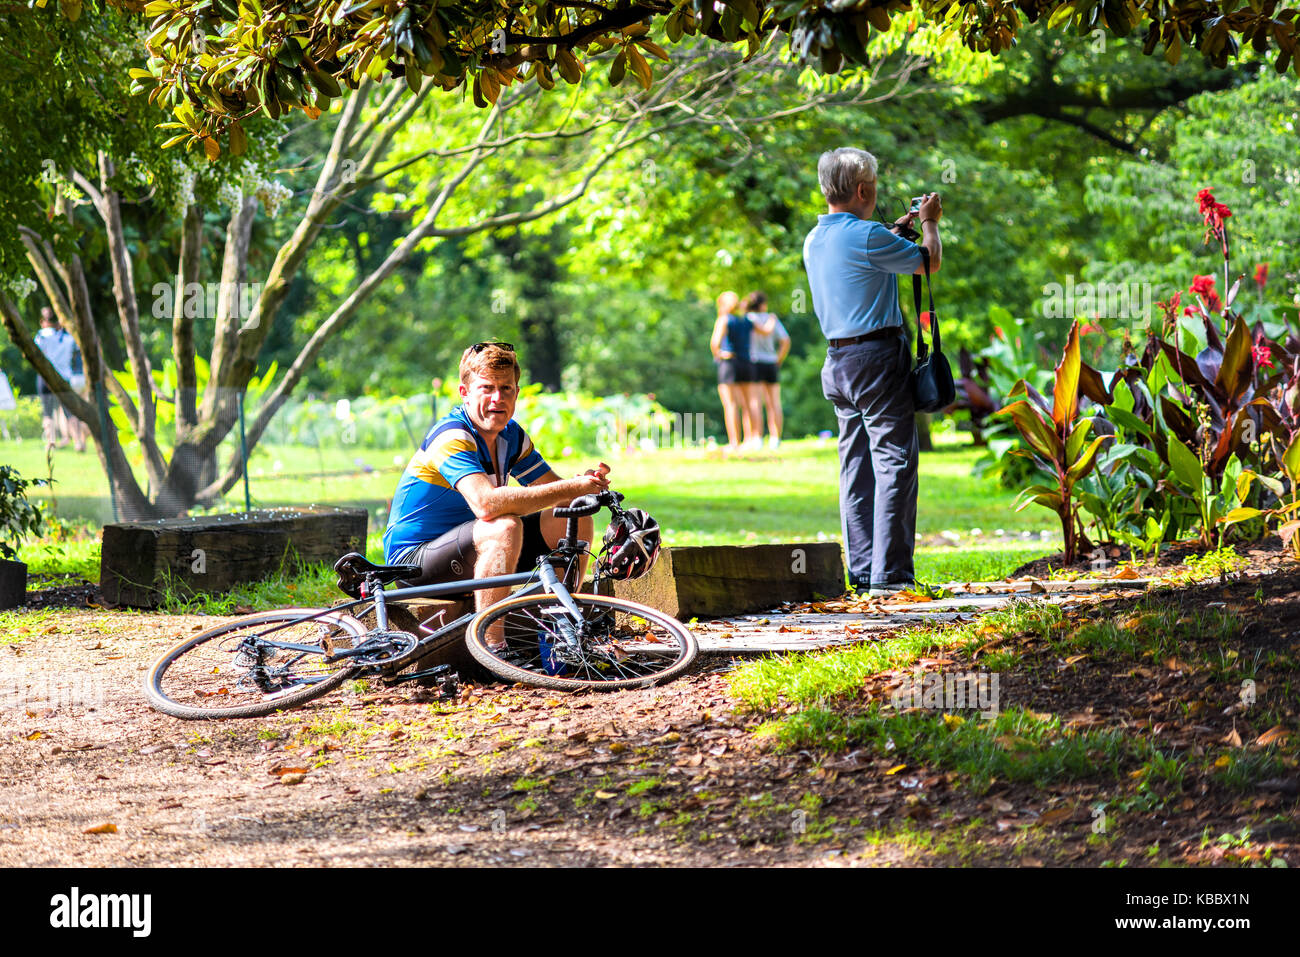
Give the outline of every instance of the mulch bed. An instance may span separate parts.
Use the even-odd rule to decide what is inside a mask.
[[[1062,552],[1036,559],[1019,566],[1008,578],[1034,577],[1047,579],[1052,572],[1071,571],[1085,574],[1093,572],[1094,555],[1097,548],[1102,548],[1111,574],[1120,562],[1130,563],[1140,577],[1160,577],[1181,567],[1188,558],[1203,554],[1207,550],[1195,541],[1163,544],[1155,561],[1132,560],[1132,553],[1127,546],[1107,544],[1081,550],[1075,562],[1067,566]],[[1254,542],[1233,544],[1236,553],[1248,562],[1250,568],[1256,571],[1273,571],[1284,567],[1290,562],[1279,539],[1271,536]]]

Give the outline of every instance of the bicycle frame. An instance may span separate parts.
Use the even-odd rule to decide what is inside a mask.
[[[362,605],[373,604],[376,614],[376,627],[367,632],[367,637],[389,631],[387,601],[463,594],[487,589],[528,585],[513,594],[512,598],[541,592],[553,594],[575,622],[580,624],[584,618],[568,589],[556,574],[549,555],[540,557],[536,571],[387,590],[381,586],[363,597],[269,629],[259,638],[271,647],[308,654],[320,654],[321,647],[287,642],[278,642],[264,637],[275,631],[330,614],[345,612]],[[442,636],[465,627],[480,611],[474,610],[424,636],[418,636],[416,645],[393,661],[371,667],[394,673],[420,657],[424,650]],[[364,639],[356,648],[338,650],[323,659],[329,663],[367,654],[373,650]],[[566,640],[573,640],[575,635],[565,635]],[[563,544],[557,551],[562,553]]]

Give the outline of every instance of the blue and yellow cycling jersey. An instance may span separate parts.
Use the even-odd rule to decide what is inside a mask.
[[[512,419],[496,440],[499,471],[494,474],[491,457],[484,441],[472,424],[463,406],[458,406],[432,427],[404,470],[394,495],[388,524],[383,539],[386,561],[405,550],[437,538],[444,533],[476,517],[465,498],[455,487],[460,480],[474,473],[485,473],[496,487],[504,486],[512,475],[522,486],[530,484],[551,471],[523,429]]]

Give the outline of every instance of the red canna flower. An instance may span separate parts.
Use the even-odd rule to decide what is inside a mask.
[[[1211,190],[1207,188],[1199,191],[1197,195],[1200,213],[1204,216],[1206,226],[1215,226],[1212,220],[1216,219],[1220,220],[1229,218],[1232,214],[1231,210],[1225,205],[1216,202]]]
[[[1215,282],[1215,277],[1211,275],[1199,275],[1194,277],[1192,284],[1189,291],[1198,296],[1206,297],[1217,295],[1214,288]]]
[[[923,329],[928,330],[930,329],[931,315],[928,311],[920,313],[920,323]]]
[[[1194,317],[1197,315],[1197,311],[1191,306],[1188,306],[1183,308],[1183,316]]]
[[[1217,314],[1223,312],[1223,305],[1216,291],[1211,290],[1206,299],[1206,307],[1209,312]]]
[[[1262,289],[1266,283],[1268,276],[1269,267],[1268,263],[1258,263],[1255,269],[1254,279],[1260,288]]]
[[[1271,360],[1271,349],[1262,336],[1260,336],[1252,348],[1252,355],[1257,366],[1261,368],[1271,369],[1275,366]]]
[[[994,335],[999,339],[1006,342],[1006,337],[1003,329],[999,326],[994,325],[993,329]]]
[[[1206,188],[1199,191],[1197,195],[1199,210],[1203,216],[1207,228],[1205,239],[1207,245],[1212,237],[1218,239],[1222,247],[1225,261],[1228,257],[1228,247],[1225,220],[1232,215],[1231,210],[1225,205],[1216,202],[1210,189]]]

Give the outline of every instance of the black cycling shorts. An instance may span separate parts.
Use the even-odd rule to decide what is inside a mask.
[[[755,376],[755,381],[762,383],[768,383],[775,384],[779,383],[779,375],[778,364],[774,362],[754,362]]]
[[[423,571],[418,578],[405,580],[408,586],[416,586],[472,579],[477,556],[473,535],[475,521],[471,520],[451,529],[436,539],[414,547],[396,555],[390,564],[407,564],[420,565]],[[524,536],[519,561],[514,572],[531,572],[536,566],[538,558],[553,551],[540,531],[540,512],[522,516]]]
[[[742,384],[756,381],[754,365],[750,360],[733,358],[718,361],[718,384]]]

